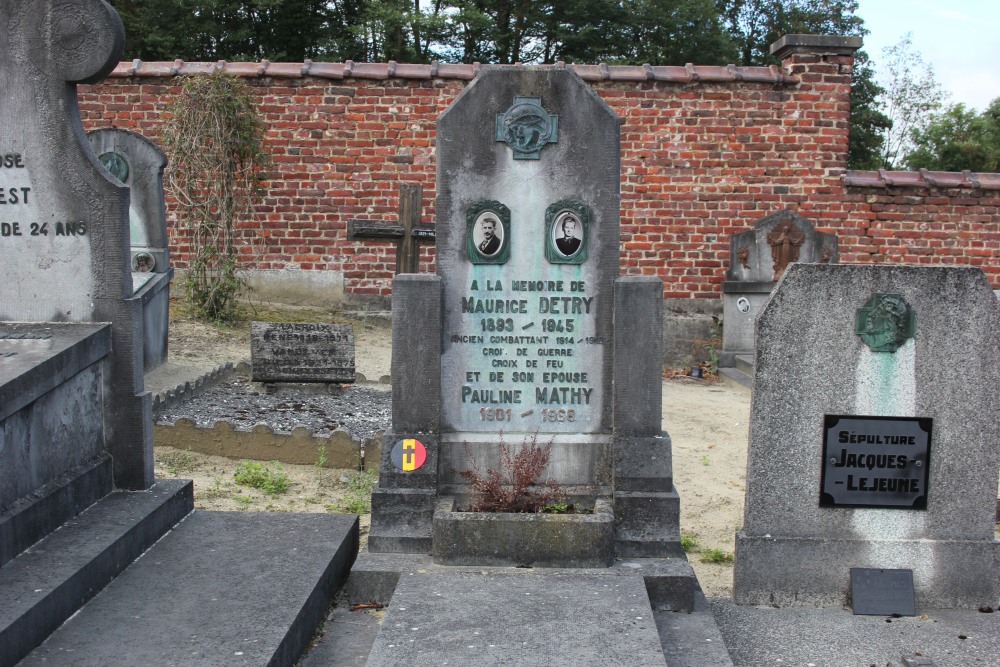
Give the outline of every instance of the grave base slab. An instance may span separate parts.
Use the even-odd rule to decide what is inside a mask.
[[[811,606],[816,607],[849,605],[850,567],[913,569],[917,608],[976,608],[987,605],[994,606],[1000,594],[1000,542],[961,540],[897,540],[865,541],[861,540],[751,536],[739,531],[736,536],[734,580],[734,600],[741,605]],[[795,568],[779,567],[776,563],[797,563]]]
[[[532,569],[509,572],[421,572],[401,579],[367,663],[371,667],[408,664],[517,665],[591,664],[661,667],[666,666],[652,612],[641,576],[617,577],[572,573],[542,574],[542,570]]]
[[[194,512],[102,591],[22,662],[22,667],[57,664],[72,667],[119,665],[125,655],[129,664],[250,665],[289,667],[297,662],[324,617],[333,594],[346,577],[358,549],[359,532],[357,515]]]

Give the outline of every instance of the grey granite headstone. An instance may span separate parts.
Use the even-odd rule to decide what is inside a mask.
[[[313,323],[251,322],[251,365],[253,381],[262,382],[319,383],[351,383],[355,381],[355,353],[353,329],[350,325]]]
[[[129,220],[133,289],[143,305],[143,357],[146,371],[164,362],[167,356],[169,313],[169,287],[173,274],[169,261],[166,212],[164,200],[163,173],[167,163],[166,155],[156,144],[139,134],[120,128],[102,128],[87,133],[90,145],[100,161],[119,181],[129,187],[130,195]]]
[[[1000,469],[1000,307],[981,270],[968,268],[791,265],[757,322],[757,346],[750,432],[744,525],[737,535],[733,594],[739,604],[839,606],[847,604],[851,568],[912,569],[918,607],[972,607],[995,604],[1000,591],[1000,547],[994,538],[997,480]],[[902,466],[912,471],[903,478],[921,481],[920,431],[880,444],[871,424],[837,433],[833,461],[823,460],[824,419],[831,415],[859,417],[903,417],[930,421],[930,463],[926,475],[926,510],[893,503],[891,485],[880,483]],[[853,469],[836,506],[821,505],[821,477],[824,466],[843,463]],[[851,453],[862,435],[870,452],[851,461],[837,452]],[[847,505],[852,494],[859,496],[868,507]],[[911,448],[904,462],[892,444]],[[909,420],[902,423],[907,430],[917,427]]]
[[[76,84],[98,81],[114,68],[122,53],[125,35],[115,10],[100,0],[21,1],[1,0],[0,11],[0,83],[5,95],[0,110],[0,190],[3,194],[0,221],[0,321],[45,322],[110,322],[113,352],[109,371],[103,376],[106,448],[113,458],[115,485],[125,489],[143,489],[153,483],[151,409],[150,396],[142,390],[141,301],[133,299],[129,244],[129,190],[111,177],[91,150],[78,116]],[[3,469],[2,475],[18,473]]]
[[[163,172],[167,164],[166,155],[156,144],[139,134],[120,128],[101,128],[88,133],[88,139],[99,160],[116,178],[130,188],[129,227],[130,231],[132,268],[136,273],[166,272],[169,266],[167,226],[163,184]]]
[[[437,277],[399,275],[393,287],[393,431],[386,436],[379,486],[373,497],[372,551],[428,551],[435,495],[461,493],[468,482],[460,474],[476,465],[483,470],[499,466],[501,440],[515,452],[529,439],[553,443],[545,477],[589,498],[613,495],[619,555],[679,555],[678,500],[672,484],[670,442],[660,425],[662,285],[649,277],[619,277],[619,223],[620,119],[572,70],[560,67],[486,67],[439,118],[437,133]],[[396,471],[387,452],[402,439],[418,439],[428,452],[421,470]]]
[[[750,353],[754,348],[754,320],[766,302],[781,275],[792,262],[829,264],[838,262],[838,242],[835,235],[816,231],[812,221],[790,210],[784,210],[766,216],[757,222],[752,230],[733,234],[730,240],[729,264],[723,285],[723,353]]]

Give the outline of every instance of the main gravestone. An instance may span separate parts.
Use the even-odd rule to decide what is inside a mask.
[[[758,319],[744,526],[737,534],[733,597],[738,604],[793,606],[840,606],[848,603],[853,568],[856,594],[875,570],[891,577],[911,572],[917,608],[995,606],[1000,595],[1000,544],[994,540],[995,501],[1000,460],[1000,307],[981,270],[970,268],[795,264],[790,266]]]
[[[553,443],[545,477],[563,486],[578,500],[612,499],[614,511],[614,550],[621,556],[680,556],[678,521],[679,501],[672,484],[669,436],[661,431],[661,284],[651,277],[619,277],[619,118],[574,72],[566,68],[486,68],[439,118],[437,134],[437,275],[400,275],[393,287],[393,425],[384,445],[379,485],[375,491],[369,549],[373,552],[431,552],[434,509],[438,496],[464,496],[468,491],[461,473],[477,465],[483,470],[498,467],[502,441],[515,452],[531,439]]]

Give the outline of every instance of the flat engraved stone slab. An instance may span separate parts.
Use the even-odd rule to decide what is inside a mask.
[[[546,666],[557,665],[666,666],[642,577],[612,577],[596,575],[543,573],[539,569],[505,573],[456,572],[403,574],[392,598],[391,605],[367,662],[368,667],[409,665]]]
[[[262,382],[338,383],[353,383],[355,379],[355,349],[352,325],[267,322],[251,322],[251,364],[253,381]]]

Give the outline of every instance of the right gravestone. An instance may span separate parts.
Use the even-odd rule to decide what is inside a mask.
[[[850,604],[851,569],[911,570],[917,606],[944,608],[995,605],[1000,594],[1000,544],[994,538],[995,504],[1000,456],[1000,307],[982,271],[973,268],[792,264],[758,319],[744,527],[737,535],[733,594],[738,604],[793,606],[833,606]]]

